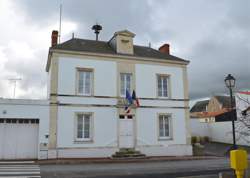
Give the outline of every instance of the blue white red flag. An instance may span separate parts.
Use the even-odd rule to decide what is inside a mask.
[[[133,104],[133,100],[128,90],[126,88],[126,98],[127,100],[129,105]]]
[[[126,97],[127,103],[125,107],[125,113],[128,114],[129,114],[131,109],[130,110],[130,106],[133,104],[133,100],[128,90],[126,90]]]
[[[132,98],[133,102],[137,108],[138,107],[140,106],[138,98],[137,99],[136,94],[134,90],[133,89]]]
[[[128,114],[130,113],[130,107],[129,106],[125,106],[125,113]]]

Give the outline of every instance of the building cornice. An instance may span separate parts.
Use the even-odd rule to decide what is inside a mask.
[[[76,55],[96,57],[105,58],[105,57],[114,59],[119,60],[126,60],[131,61],[131,60],[140,62],[151,62],[168,64],[172,64],[176,65],[185,66],[189,64],[189,61],[176,61],[172,60],[155,58],[143,57],[134,56],[124,55],[114,54],[116,55],[111,54],[99,53],[88,52],[76,51],[65,50],[55,49],[50,49],[49,52],[48,59],[46,67],[46,71],[48,72],[50,67],[51,60],[53,53],[60,54]]]

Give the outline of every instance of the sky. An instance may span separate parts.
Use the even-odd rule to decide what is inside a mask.
[[[0,97],[7,98],[14,98],[14,82],[8,79],[19,79],[16,84],[15,98],[40,99],[45,99],[47,96],[47,74],[45,70],[50,43],[52,30],[58,30],[59,26],[59,7],[61,2],[63,6],[62,11],[62,33],[61,42],[69,40],[74,32],[76,38],[95,39],[95,35],[91,29],[92,25],[98,22],[104,27],[100,34],[100,40],[108,41],[116,31],[126,29],[135,33],[134,43],[140,45],[148,46],[149,42],[153,48],[158,49],[163,43],[170,43],[170,53],[174,55],[190,61],[188,68],[189,88],[190,98],[193,99],[201,98],[219,94],[228,93],[228,89],[225,87],[224,80],[227,74],[231,73],[236,79],[236,90],[250,89],[250,0],[244,0],[237,1],[233,0],[130,0],[106,0],[104,1],[95,0],[0,0]]]

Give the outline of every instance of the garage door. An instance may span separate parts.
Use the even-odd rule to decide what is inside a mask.
[[[38,138],[39,120],[37,119],[1,119],[0,117],[0,159],[37,159],[38,149]]]

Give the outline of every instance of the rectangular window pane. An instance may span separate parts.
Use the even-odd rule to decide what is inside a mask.
[[[158,93],[157,93],[159,97],[168,97],[168,76],[157,76],[157,89]]]
[[[131,94],[131,86],[132,78],[132,74],[125,73],[121,73],[120,76],[120,84],[121,82],[120,87],[121,96],[125,96],[126,94],[126,90],[128,90]]]
[[[78,93],[83,93],[83,84],[84,80],[83,82],[84,77],[84,73],[79,71],[79,79],[78,83],[79,81],[78,86]]]
[[[159,137],[170,137],[170,120],[168,115],[159,115]]]
[[[85,94],[90,94],[90,92],[91,88],[90,90],[91,84],[91,73],[89,72],[85,72],[85,81],[84,86],[85,90]]]
[[[78,83],[78,93],[83,94],[89,95],[91,94],[92,78],[92,72],[88,71],[78,71],[79,80]]]
[[[126,88],[129,92],[130,94],[131,92],[131,75],[129,74],[127,74],[126,79]]]
[[[170,133],[169,135],[169,120],[166,115],[164,119],[165,121],[165,123],[164,128],[165,126],[165,131],[164,135],[165,137],[169,137]]]
[[[162,80],[163,83],[163,87],[162,85],[163,89],[163,96],[166,97],[167,97],[167,77],[163,77],[162,79],[163,81]]]
[[[120,79],[121,83],[121,84],[120,88],[121,86],[120,90],[121,88],[120,92],[121,90],[121,95],[125,95],[125,76],[126,75],[122,74],[120,76],[121,81]]]
[[[81,114],[80,113],[77,117],[77,138],[82,138],[83,134],[83,115]]]
[[[162,137],[164,136],[164,125],[162,116],[159,116],[159,136]]]
[[[90,115],[85,115],[84,118],[84,138],[90,138]]]
[[[159,96],[161,97],[162,95],[162,85],[161,76],[158,76],[157,79],[158,95]]]

